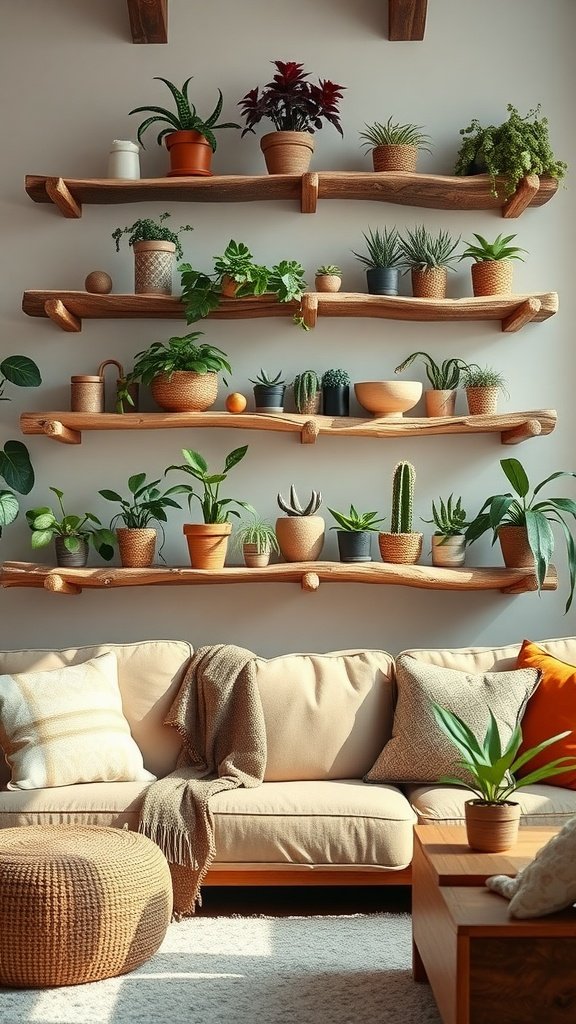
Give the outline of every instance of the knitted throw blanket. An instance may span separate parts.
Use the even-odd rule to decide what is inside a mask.
[[[241,786],[254,787],[261,784],[266,764],[266,738],[262,707],[255,679],[255,654],[238,646],[221,644],[198,648],[193,657],[165,722],[178,730],[184,743],[175,770],[169,775],[154,782],[146,791],[140,811],[139,830],[159,845],[170,865],[174,890],[174,912],[177,917],[193,913],[197,903],[201,905],[200,886],[216,853],[215,849],[210,799],[219,792]]]

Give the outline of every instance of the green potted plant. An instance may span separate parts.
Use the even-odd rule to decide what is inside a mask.
[[[360,513],[351,503],[348,513],[330,508],[328,510],[336,521],[337,526],[329,528],[337,530],[337,537],[340,561],[346,563],[371,561],[371,548],[372,532],[378,532],[378,525],[383,522],[383,518],[377,518],[379,512],[373,511]]]
[[[490,175],[492,196],[507,198],[514,193],[525,176],[530,174],[545,175],[560,180],[566,175],[567,164],[555,157],[549,137],[548,118],[540,116],[541,110],[540,104],[523,116],[512,104],[507,104],[508,118],[502,124],[483,126],[475,117],[467,128],[459,130],[463,140],[457,155],[455,175],[486,173]]]
[[[139,219],[129,226],[117,227],[112,234],[118,253],[122,236],[128,235],[128,245],[132,247],[134,255],[135,294],[172,294],[172,278],[174,266],[175,253],[179,260],[183,258],[183,249],[179,236],[181,232],[194,230],[191,225],[182,225],[175,232],[165,225],[164,221],[171,216],[168,212],[162,212],[157,221],[150,218]]]
[[[223,296],[230,297],[249,295],[261,295],[267,291],[269,279],[269,272],[267,266],[255,264],[252,253],[244,243],[231,239],[222,255],[214,257],[214,269],[216,281]]]
[[[391,116],[385,125],[377,121],[363,126],[365,130],[359,133],[362,147],[366,153],[371,152],[374,171],[416,171],[419,151],[431,152],[429,147],[430,139],[423,131],[422,126],[396,123]]]
[[[423,225],[418,225],[412,230],[406,230],[406,236],[399,236],[399,247],[405,267],[411,270],[412,292],[415,297],[432,298],[445,298],[447,291],[447,271],[456,269],[451,265],[457,260],[455,250],[460,241],[460,236],[455,241],[448,231],[441,230],[434,234]]]
[[[508,396],[506,386],[507,380],[501,372],[489,366],[483,366],[474,363],[463,365],[461,371],[461,385],[466,392],[468,410],[471,415],[495,415],[497,411],[498,399],[500,392]]]
[[[476,244],[468,242],[464,243],[467,247],[458,259],[471,258],[473,262],[471,269],[473,292],[474,296],[508,295],[512,293],[513,275],[513,260],[524,260],[520,254],[527,250],[508,244],[517,236],[513,234],[506,236],[499,234],[493,242],[488,242],[482,235],[474,233]]]
[[[424,390],[424,396],[427,416],[454,416],[456,397],[463,369],[468,365],[458,357],[450,357],[438,363],[426,352],[419,351],[410,354],[404,361],[395,368],[395,373],[400,373],[409,367],[416,359],[421,358],[425,365],[426,374],[431,387]]]
[[[198,569],[219,569],[224,566],[228,543],[232,528],[229,520],[231,516],[239,518],[240,513],[230,505],[237,505],[253,514],[255,510],[247,501],[220,496],[220,488],[231,470],[235,466],[244,458],[248,449],[246,445],[233,450],[226,455],[223,469],[218,472],[210,470],[205,459],[200,453],[190,449],[181,449],[185,460],[183,464],[169,466],[165,472],[176,470],[192,477],[200,485],[197,490],[195,484],[180,484],[170,489],[170,494],[179,493],[187,495],[189,510],[194,499],[199,502],[203,516],[203,522],[199,524],[184,523],[183,530],[186,537],[191,565]]]
[[[237,128],[241,126],[231,122],[217,123],[221,113],[223,104],[222,92],[218,88],[218,100],[213,110],[207,118],[201,118],[194,104],[188,98],[188,87],[193,75],[185,81],[180,90],[171,81],[156,75],[155,80],[163,81],[171,92],[175,105],[175,113],[158,106],[139,106],[130,111],[130,115],[137,113],[151,113],[150,117],[146,118],[138,127],[137,138],[144,149],[142,135],[154,122],[168,125],[160,131],[157,137],[158,146],[164,141],[170,157],[170,168],[167,176],[211,176],[212,156],[217,147],[215,132],[224,128]]]
[[[341,368],[331,368],[324,372],[321,379],[322,395],[322,406],[324,415],[337,416],[349,416],[349,393],[351,380],[348,371]]]
[[[315,288],[317,292],[330,293],[334,293],[339,291],[342,283],[342,272],[339,266],[332,264],[322,264],[316,268],[315,275]]]
[[[19,504],[14,491],[23,494],[29,493],[34,484],[34,474],[28,450],[22,442],[8,439],[0,450],[0,479],[4,479],[11,489],[0,488],[0,538],[3,529],[15,520],[19,511]],[[42,382],[40,372],[35,362],[28,357],[20,355],[11,355],[0,361],[0,401],[11,401],[4,393],[6,383],[21,387],[38,387]]]
[[[261,369],[256,379],[249,379],[253,385],[255,408],[256,413],[261,413],[282,412],[284,407],[284,402],[286,387],[286,383],[282,376],[282,369],[274,376]]]
[[[32,531],[31,544],[34,551],[43,548],[54,540],[57,565],[63,567],[81,567],[86,566],[90,542],[103,559],[110,560],[113,556],[116,537],[111,531],[103,527],[99,518],[93,513],[72,514],[65,511],[63,502],[64,492],[56,487],[49,488],[56,495],[58,503],[57,513],[47,506],[30,509],[25,514],[29,526]]]
[[[170,337],[167,342],[156,341],[136,355],[133,367],[125,379],[128,383],[139,381],[150,386],[151,393],[158,406],[164,410],[176,412],[187,411],[205,411],[215,403],[218,392],[218,373],[222,371],[232,372],[227,356],[222,350],[207,343],[196,344],[198,338],[203,336],[202,332],[192,332],[187,335]]]
[[[298,413],[308,415],[314,415],[318,414],[320,408],[321,386],[320,378],[316,371],[308,369],[296,374],[292,385],[296,409]]]
[[[275,60],[271,62],[275,69],[274,77],[262,89],[258,86],[249,91],[238,103],[246,124],[241,137],[250,132],[254,133],[254,128],[263,118],[271,121],[275,130],[261,137],[260,146],[265,158],[268,174],[283,173],[302,174],[308,170],[314,147],[314,133],[322,128],[324,121],[331,123],[342,137],[343,133],[339,115],[339,105],[344,87],[325,79],[319,79],[318,85],[309,81],[310,73],[305,71],[302,63]]]
[[[276,519],[275,529],[281,553],[286,562],[299,562],[314,561],[319,558],[324,543],[325,529],[324,519],[316,514],[322,503],[321,491],[312,490],[308,503],[304,505],[300,502],[295,487],[291,484],[289,500],[284,499],[281,493],[277,493],[277,502],[279,507],[286,515]]]
[[[433,523],[436,528],[432,537],[432,562],[433,566],[450,568],[463,566],[465,562],[467,515],[466,511],[462,506],[462,498],[453,499],[453,493],[445,501],[441,496],[437,504],[432,500],[432,519],[422,521],[426,523]]]
[[[412,531],[415,476],[415,468],[410,462],[403,460],[396,464],[393,473],[390,532],[379,532],[378,539],[380,552],[383,562],[413,564],[417,562],[420,556],[422,547],[422,533]]]
[[[241,548],[246,566],[250,568],[258,568],[268,566],[272,553],[279,554],[280,550],[273,525],[267,520],[259,517],[255,512],[251,520],[241,523],[235,531],[233,539],[237,548]]]
[[[369,294],[398,295],[399,268],[402,264],[402,257],[399,234],[396,228],[373,229],[369,227],[367,232],[362,232],[366,243],[366,253],[359,253],[353,250],[353,254],[366,268],[367,285]]]
[[[109,489],[100,489],[99,494],[107,500],[120,504],[120,511],[113,516],[109,528],[116,531],[122,567],[149,567],[153,563],[156,549],[157,529],[149,524],[153,522],[158,523],[163,538],[158,553],[163,560],[162,551],[165,541],[163,524],[168,520],[165,509],[182,507],[170,496],[174,488],[163,492],[158,489],[159,479],[147,483],[145,472],[129,476],[128,485],[129,496],[125,499],[116,491]]]
[[[466,541],[471,544],[488,531],[493,531],[493,544],[498,537],[505,563],[509,567],[530,567],[535,571],[539,593],[543,584],[554,550],[555,542],[551,523],[559,523],[565,538],[569,572],[569,590],[565,614],[571,606],[576,580],[576,550],[575,541],[568,517],[576,517],[576,502],[569,498],[554,497],[535,499],[546,485],[562,476],[576,477],[576,473],[569,471],[556,471],[535,486],[530,495],[530,481],[524,468],[517,458],[500,459],[500,465],[513,490],[487,498],[477,515],[468,525],[466,531]]]
[[[519,789],[538,783],[567,771],[574,766],[574,758],[563,757],[552,760],[520,778],[515,777],[517,772],[548,747],[570,734],[569,730],[548,738],[519,755],[522,742],[521,725],[517,722],[507,743],[503,743],[494,714],[489,708],[489,722],[484,737],[477,737],[462,718],[443,706],[432,701],[433,714],[439,726],[461,756],[455,765],[462,770],[461,776],[453,775],[443,776],[438,780],[440,784],[464,787],[473,793],[474,797],[465,803],[465,814],[467,838],[470,848],[490,852],[498,852],[511,848],[517,840],[520,812],[519,803],[509,800]]]

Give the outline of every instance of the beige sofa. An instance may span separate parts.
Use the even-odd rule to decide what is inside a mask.
[[[240,788],[219,793],[211,800],[217,852],[205,884],[372,884],[409,882],[414,822],[436,820],[462,823],[464,802],[470,795],[464,788],[430,785],[366,784],[363,779],[392,735],[395,694],[394,658],[385,652],[365,650],[325,654],[294,654],[256,661],[256,676],[264,711],[268,749],[264,784],[253,789]],[[116,654],[123,709],[148,771],[162,777],[174,768],[180,745],[177,734],[162,723],[193,652],[186,641],[155,640],[123,645],[103,645],[56,651],[9,651],[0,653],[0,674],[50,670],[80,663],[110,650]],[[42,823],[77,823],[137,827],[139,802],[148,782],[104,782],[25,790],[7,790],[11,772],[4,762],[0,766],[0,828]],[[415,650],[403,652],[420,661],[476,673],[513,668],[520,644],[491,649]],[[560,825],[576,813],[576,791],[541,784],[519,791],[524,824]],[[551,655],[576,664],[576,638],[539,642]]]

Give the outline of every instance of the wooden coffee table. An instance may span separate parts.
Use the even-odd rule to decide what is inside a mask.
[[[508,901],[484,887],[485,878],[493,874],[515,875],[559,829],[537,828],[521,829],[518,844],[507,853],[485,854],[468,849],[464,826],[425,825],[415,827],[415,848],[412,868],[413,974],[415,981],[429,981],[444,1024],[566,1024],[576,1022],[576,911],[572,909],[532,920],[515,920],[508,917]]]

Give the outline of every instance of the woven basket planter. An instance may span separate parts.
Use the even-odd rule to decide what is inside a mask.
[[[423,534],[418,532],[404,533],[389,533],[383,532],[378,534],[378,541],[380,553],[383,562],[399,564],[414,564],[418,562],[422,549]]]
[[[204,411],[212,406],[216,401],[218,390],[218,376],[216,372],[209,372],[202,374],[191,371],[174,371],[171,375],[161,374],[154,378],[150,385],[151,394],[158,406],[165,411],[183,412],[188,411]]]
[[[495,415],[497,412],[498,398],[500,389],[496,387],[469,387],[465,389],[466,391],[468,408],[470,415]]]
[[[471,849],[487,852],[499,852],[511,849],[516,843],[518,836],[520,817],[520,804],[513,802],[501,804],[484,804],[480,801],[470,800],[465,803],[465,813],[467,840]]]
[[[444,267],[431,267],[427,269],[412,268],[411,272],[412,290],[414,297],[427,298],[442,299],[446,297],[447,289],[447,269]]]
[[[472,264],[471,271],[473,292],[474,296],[508,295],[512,293],[513,273],[513,262],[509,260],[486,260]]]
[[[528,542],[527,531],[524,526],[505,525],[498,528],[498,537],[505,565],[510,568],[521,568],[525,567],[533,569],[535,565],[534,556]]]
[[[409,145],[381,145],[375,147],[372,151],[372,158],[374,171],[378,172],[383,171],[407,171],[412,172],[416,171],[417,163],[418,151],[417,147]]]
[[[135,276],[135,294],[157,294],[172,295],[172,280],[176,248],[173,242],[157,240],[137,242],[133,243]]]
[[[126,568],[143,568],[151,566],[154,562],[157,536],[156,528],[132,528],[122,527],[116,529],[121,565]]]
[[[260,139],[260,146],[265,158],[266,166],[269,174],[301,174],[308,171],[314,149],[314,138],[310,132],[276,131],[265,135]]]

